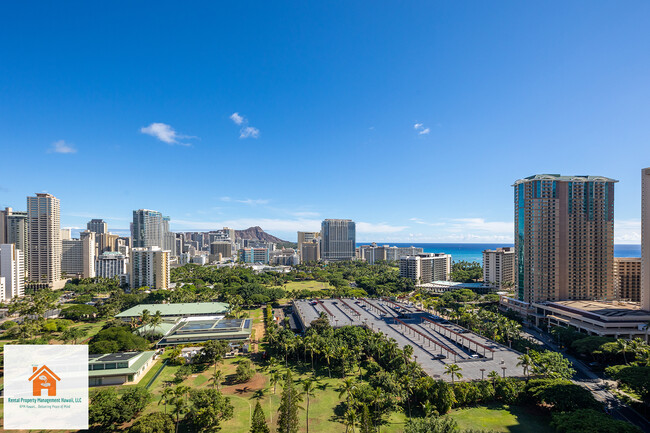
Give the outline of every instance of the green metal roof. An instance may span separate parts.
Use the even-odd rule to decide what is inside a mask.
[[[177,322],[167,322],[163,321],[162,323],[155,327],[155,331],[150,324],[145,325],[137,328],[134,332],[142,336],[145,336],[150,333],[153,334],[159,334],[166,335],[176,326]]]
[[[225,314],[229,309],[228,303],[214,302],[203,302],[201,303],[186,303],[164,304],[141,304],[131,308],[116,315],[116,318],[140,317],[144,310],[148,310],[152,316],[159,310],[162,316],[175,316],[177,317],[184,316],[218,314]]]
[[[99,370],[89,370],[88,373],[89,377],[110,376],[124,375],[128,375],[137,373],[140,369],[144,365],[155,355],[155,351],[146,351],[141,353],[139,357],[130,367],[124,368],[111,369]],[[89,362],[91,364],[101,358],[97,358],[95,359],[90,359]]]

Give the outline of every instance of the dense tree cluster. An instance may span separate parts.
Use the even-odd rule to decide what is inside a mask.
[[[468,283],[472,283],[482,281],[483,277],[483,270],[481,265],[477,262],[458,261],[453,263],[451,273],[450,275],[451,281]]]
[[[97,354],[118,352],[125,351],[141,351],[149,348],[149,343],[146,339],[131,332],[131,329],[127,326],[111,326],[98,332],[89,342],[89,352]]]

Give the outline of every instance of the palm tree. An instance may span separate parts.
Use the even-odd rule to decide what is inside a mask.
[[[315,397],[315,392],[314,394],[315,386],[313,379],[306,379],[302,385],[303,391],[302,395],[306,396],[306,432],[309,433],[309,413],[310,397]]]
[[[170,387],[166,387],[163,391],[161,396],[161,400],[159,401],[159,405],[164,402],[165,408],[165,413],[167,413],[167,404],[173,401],[174,394],[174,390]]]
[[[528,382],[530,369],[533,364],[532,358],[527,354],[523,354],[518,358],[519,362],[518,361],[517,366],[519,366],[523,367],[524,373],[526,376],[526,382]]]
[[[357,419],[357,414],[356,410],[352,407],[348,407],[348,408],[345,413],[346,433],[351,432],[349,433],[354,433],[354,429]]]
[[[178,427],[180,420],[180,416],[187,412],[188,406],[186,401],[181,397],[175,397],[173,400],[174,408],[172,412],[176,417],[176,433],[178,433]]]
[[[271,375],[271,379],[270,381],[273,386],[273,393],[276,394],[276,387],[279,382],[281,382],[282,378],[282,375],[277,371],[276,371]]]
[[[452,385],[454,382],[454,378],[458,378],[459,379],[463,377],[461,373],[459,372],[463,369],[462,368],[456,364],[450,364],[445,366],[445,369],[444,374],[446,374],[450,375],[452,380]]]
[[[140,317],[140,322],[143,326],[144,325],[148,324],[151,316],[149,311],[148,309],[144,309],[141,314]]]
[[[495,385],[496,380],[500,378],[499,373],[494,370],[493,370],[488,374],[488,378],[492,379],[493,388]]]
[[[356,380],[353,378],[345,378],[339,388],[339,398],[341,398],[347,394],[346,400],[348,408],[350,406],[350,400],[352,395],[357,388]]]
[[[331,345],[326,344],[321,350],[322,355],[325,357],[327,363],[328,369],[328,375],[330,379],[331,377],[330,359],[334,356],[334,350]]]
[[[151,328],[149,332],[151,333],[149,334],[155,334],[155,330],[163,321],[161,314],[162,313],[158,310],[153,316],[150,316],[149,320],[149,324]]]
[[[629,344],[627,340],[623,339],[619,339],[617,340],[616,341],[617,349],[616,353],[622,353],[624,358],[625,364],[629,364],[626,357],[626,353],[629,347]]]
[[[220,382],[222,381],[223,377],[223,373],[221,370],[217,370],[217,371],[213,373],[209,380],[213,384],[213,388],[217,387],[216,388],[218,392],[220,388]]]

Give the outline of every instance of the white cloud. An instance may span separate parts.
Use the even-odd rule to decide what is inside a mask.
[[[260,133],[260,132],[257,128],[248,126],[250,127],[245,127],[240,130],[240,138],[258,138]]]
[[[218,221],[199,221],[181,220],[172,218],[171,223],[175,230],[185,230],[189,229],[204,230],[209,230],[223,227],[225,226],[237,229],[243,229],[254,226],[260,226],[266,231],[279,231],[284,232],[307,231],[316,231],[320,230],[321,221],[312,219],[296,219],[290,220],[262,218],[246,218]]]
[[[72,144],[68,144],[63,140],[59,140],[55,142],[53,142],[51,148],[47,151],[50,153],[56,153],[67,154],[76,153],[77,151]]]
[[[230,119],[237,125],[242,126],[240,130],[240,139],[251,138],[259,138],[260,132],[258,128],[252,126],[248,126],[248,119],[242,115],[241,116],[237,111],[230,116]]]
[[[178,140],[183,139],[196,138],[196,137],[178,134],[170,125],[163,123],[151,123],[149,126],[140,128],[140,132],[152,136],[159,140],[169,144],[177,144],[185,146],[189,146],[189,143],[183,143]]]
[[[423,123],[415,123],[414,125],[414,129],[417,131],[419,135],[425,135],[430,133],[430,128],[427,127],[425,128]]]
[[[641,241],[641,220],[615,220],[614,227],[615,243],[624,243],[639,244]]]
[[[291,215],[298,217],[319,217],[320,215],[321,214],[317,212],[305,211],[298,211],[296,212],[292,212]]]
[[[235,112],[230,117],[230,119],[237,125],[241,125],[243,122],[244,124],[245,119],[243,116],[239,115],[239,113]]]
[[[235,202],[250,205],[262,205],[267,204],[271,201],[267,199],[249,199],[251,198],[243,199],[234,199],[230,197],[226,196],[220,198],[221,201],[228,202]]]

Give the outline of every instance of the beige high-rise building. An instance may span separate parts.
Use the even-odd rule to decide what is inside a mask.
[[[516,282],[519,300],[527,302],[539,302],[561,300],[612,300],[614,296],[614,185],[616,180],[598,176],[566,176],[542,174],[518,180],[514,183],[515,225],[515,244]]]
[[[452,260],[452,255],[441,253],[424,253],[411,256],[401,256],[399,264],[400,277],[412,279],[416,284],[426,284],[435,281],[448,281],[451,272]]]
[[[301,263],[312,262],[320,261],[320,232],[305,232],[297,231],[297,249],[301,262]],[[318,250],[314,252],[314,244]]]
[[[80,233],[80,239],[62,239],[62,251],[61,266],[63,274],[71,276],[74,275],[84,278],[92,278],[96,276],[95,267],[95,263],[96,257],[95,253],[96,249],[95,244],[95,233],[87,230]]]
[[[642,263],[641,258],[626,258],[618,257],[614,259],[614,281],[615,299],[636,302],[640,302],[641,272],[641,267]]]
[[[641,221],[642,227],[642,269],[640,294],[641,302],[641,309],[650,311],[650,168],[644,168],[642,171],[642,217]]]
[[[131,256],[129,264],[130,284],[131,288],[149,287],[156,289],[168,288],[170,281],[170,251],[164,250],[158,247],[154,246],[145,248],[133,248],[131,251]]]
[[[28,247],[28,233],[27,212],[21,211],[15,211],[8,206],[5,210],[0,210],[0,243],[14,244],[23,256],[23,261],[25,277],[28,277],[28,259],[27,255]]]
[[[37,192],[35,197],[27,197],[28,246],[28,253],[29,279],[34,282],[47,284],[51,286],[58,284],[61,279],[61,253],[60,220],[60,207],[59,200],[51,194]]]
[[[514,247],[504,247],[493,250],[483,250],[483,281],[502,288],[510,283],[514,284],[515,276],[515,272]]]

